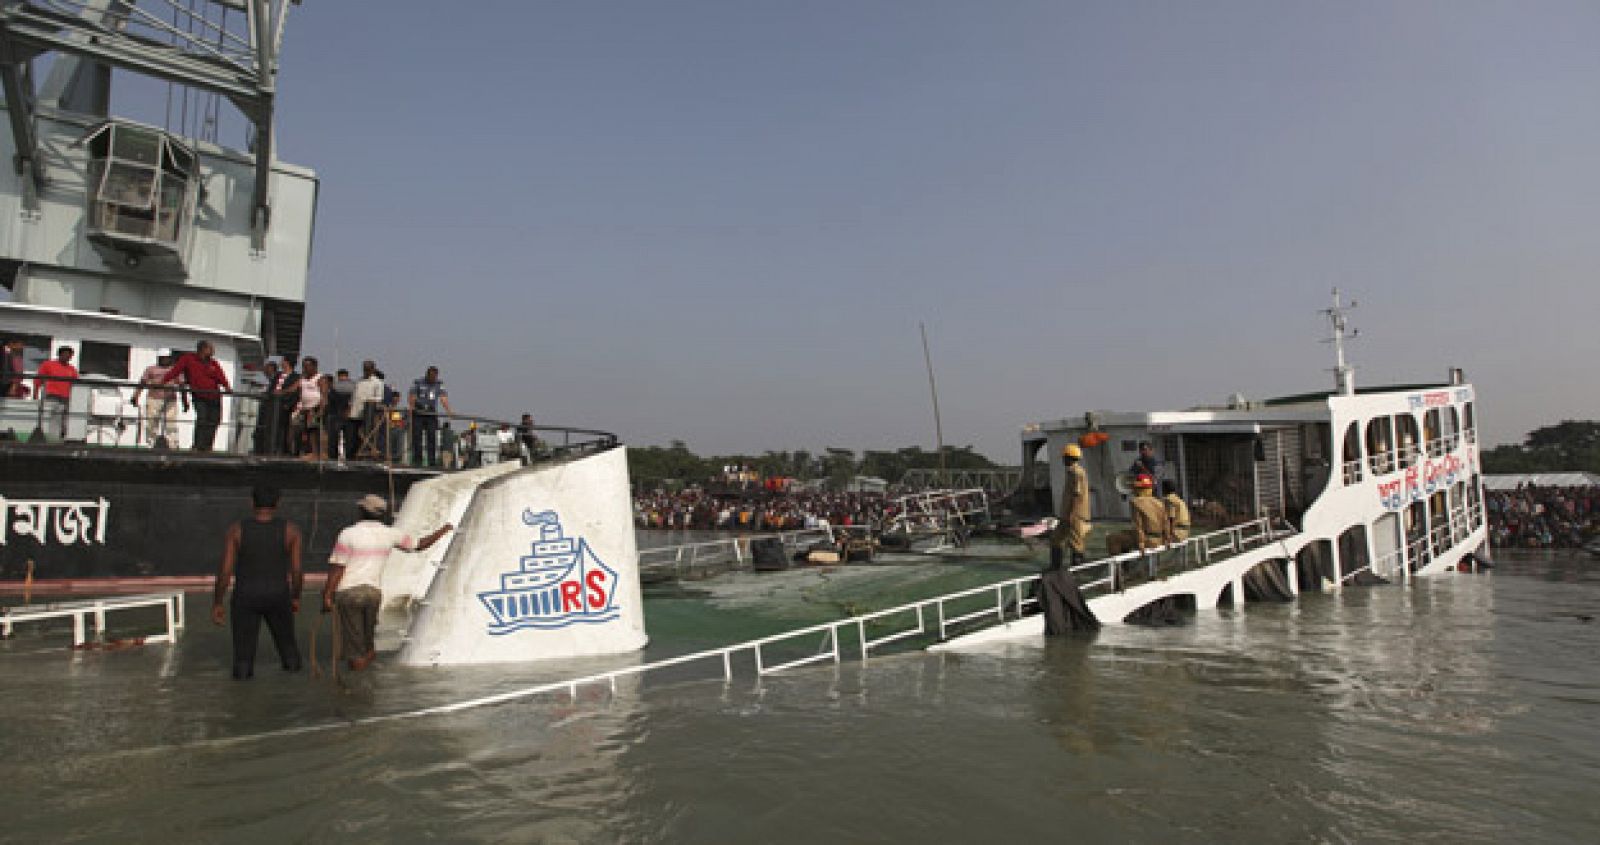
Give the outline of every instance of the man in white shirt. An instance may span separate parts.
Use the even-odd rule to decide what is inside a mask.
[[[384,381],[379,375],[374,361],[368,360],[362,363],[363,376],[354,389],[344,423],[347,455],[347,459],[358,457],[362,435],[371,438],[370,426],[381,425],[381,410],[384,394]],[[361,457],[376,457],[370,449],[368,454]]]
[[[349,659],[349,667],[356,672],[365,669],[375,658],[375,628],[382,597],[380,587],[382,570],[392,550],[421,551],[429,548],[454,527],[449,522],[417,541],[389,524],[387,503],[382,497],[368,494],[358,502],[361,520],[343,530],[338,537],[329,560],[329,572],[323,592],[323,613],[338,611],[337,623],[344,645],[356,656]]]

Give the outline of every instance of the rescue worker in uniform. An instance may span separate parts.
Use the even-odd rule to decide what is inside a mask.
[[[1177,494],[1175,484],[1170,480],[1163,480],[1162,485],[1163,500],[1171,529],[1171,533],[1174,540],[1178,542],[1183,542],[1190,536],[1191,518],[1189,509],[1185,501]]]
[[[1132,525],[1139,548],[1145,550],[1153,549],[1172,544],[1174,539],[1165,503],[1153,496],[1154,480],[1148,475],[1139,475],[1134,483],[1134,496],[1130,501]]]
[[[1084,543],[1090,529],[1090,512],[1089,487],[1086,474],[1080,464],[1082,453],[1078,444],[1067,444],[1062,453],[1066,469],[1057,523],[1051,535],[1051,569],[1059,568],[1070,550],[1069,566],[1085,562]]]

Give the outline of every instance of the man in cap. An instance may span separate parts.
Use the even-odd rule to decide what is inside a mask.
[[[1059,568],[1070,550],[1070,566],[1084,562],[1084,543],[1090,528],[1090,512],[1089,487],[1086,474],[1080,464],[1082,452],[1078,444],[1066,444],[1062,453],[1066,471],[1058,514],[1058,522],[1051,535],[1051,568]]]
[[[1132,526],[1139,549],[1153,549],[1172,544],[1174,540],[1165,504],[1153,495],[1154,481],[1150,475],[1139,475],[1134,482],[1134,496],[1130,501]]]
[[[390,524],[388,504],[382,497],[368,494],[357,503],[361,520],[340,532],[329,560],[329,573],[323,592],[323,613],[338,611],[337,623],[344,646],[355,656],[349,659],[349,667],[357,672],[365,668],[375,659],[375,628],[382,597],[380,587],[383,568],[392,550],[419,551],[428,549],[454,527],[449,522],[417,541]]]

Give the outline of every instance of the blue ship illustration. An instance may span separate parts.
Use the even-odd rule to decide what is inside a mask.
[[[533,542],[530,555],[520,557],[518,569],[501,574],[501,589],[478,593],[480,599],[494,618],[487,628],[491,635],[500,635],[524,629],[555,629],[574,624],[607,622],[618,618],[621,610],[615,605],[617,574],[595,555],[584,538],[566,538],[557,514],[553,511],[535,512],[526,509],[522,522],[539,530],[539,538]]]

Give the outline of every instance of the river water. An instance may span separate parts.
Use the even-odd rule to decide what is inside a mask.
[[[561,669],[408,669],[386,665],[339,686],[263,667],[249,684],[228,681],[226,633],[208,625],[198,596],[181,645],[71,654],[59,647],[59,632],[21,636],[0,646],[5,715],[0,720],[0,838],[9,841],[316,841],[348,836],[373,841],[635,842],[1014,841],[1033,836],[1081,840],[1598,841],[1600,831],[1600,561],[1581,555],[1503,555],[1494,576],[1452,576],[1200,614],[1183,628],[1110,628],[1090,637],[1009,645],[982,653],[909,653],[726,683],[712,673],[512,702],[448,715],[265,736],[264,732],[404,711],[530,683]],[[794,597],[736,579],[651,598],[646,607],[667,625],[758,617]],[[894,576],[894,568],[873,568],[860,583]],[[912,568],[918,579],[949,577]]]

